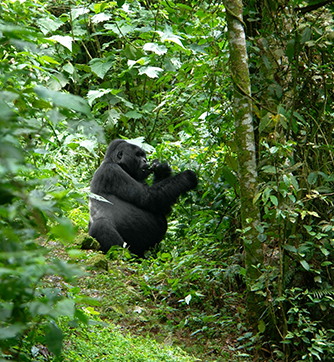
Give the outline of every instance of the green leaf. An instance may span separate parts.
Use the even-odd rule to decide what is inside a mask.
[[[268,56],[263,55],[262,58],[263,61],[267,69],[270,70],[272,67],[270,62],[267,57]]]
[[[83,147],[93,154],[94,154],[94,156],[98,157],[95,152],[95,148],[97,147],[97,141],[93,139],[87,139],[79,142],[80,146]]]
[[[87,95],[87,97],[89,105],[92,105],[95,99],[100,98],[106,94],[115,95],[121,91],[122,90],[108,89],[100,89],[98,90],[90,90]]]
[[[320,265],[323,266],[329,266],[333,264],[333,263],[329,261],[325,261]]]
[[[117,6],[120,8],[124,5],[125,1],[126,0],[117,0]]]
[[[260,333],[264,333],[264,332],[266,328],[265,322],[261,319],[258,324],[258,329]]]
[[[282,98],[283,92],[282,86],[278,84],[277,84],[275,88],[276,95],[279,99]]]
[[[46,340],[46,343],[49,351],[53,353],[57,356],[59,356],[61,352],[62,348],[63,338],[63,333],[55,324],[51,323],[47,326],[47,331],[45,336]]]
[[[147,43],[143,46],[143,50],[147,51],[151,51],[158,55],[162,55],[166,53],[167,53],[167,48],[163,45],[159,45],[155,43]]]
[[[310,266],[307,261],[303,260],[300,261],[300,262],[303,267],[306,271],[309,271],[310,270]]]
[[[279,114],[278,117],[279,117],[279,121],[283,127],[284,129],[288,129],[288,125],[286,117],[281,114]]]
[[[134,47],[134,46],[127,44],[126,44],[124,48],[123,52],[126,58],[127,58],[134,61],[141,58],[145,56],[144,52],[141,51],[143,50]]]
[[[129,118],[130,119],[138,119],[142,118],[142,114],[138,112],[133,110],[134,111],[130,111],[125,114],[125,116]]]
[[[111,24],[105,24],[104,27],[111,30],[117,35],[121,38],[128,34],[129,33],[133,32],[136,27],[135,25],[130,25],[125,22],[125,21],[122,20],[117,22],[117,25]]]
[[[105,59],[97,58],[92,59],[89,63],[90,66],[92,71],[100,78],[103,79],[104,77],[112,66],[113,66],[114,62],[114,58],[113,57],[109,57]]]
[[[322,283],[322,279],[321,276],[315,276],[314,279],[315,282]]]
[[[91,18],[92,23],[98,23],[110,20],[113,17],[109,14],[104,13],[100,13],[95,15]]]
[[[22,333],[26,327],[26,326],[22,324],[16,323],[17,324],[8,325],[10,326],[4,328],[0,327],[0,340],[14,338],[18,336],[18,334]]]
[[[241,267],[240,266],[239,273],[240,275],[245,276],[247,275],[246,270],[245,268]]]
[[[299,191],[299,185],[297,180],[296,177],[291,175],[290,178],[291,183],[295,190],[298,191]]]
[[[73,38],[70,36],[65,36],[55,35],[49,38],[49,39],[55,42],[57,42],[59,43],[68,49],[72,52],[72,46]]]
[[[163,32],[159,31],[156,32],[160,35],[162,43],[163,42],[172,42],[176,44],[177,44],[183,48],[185,48],[184,47],[180,39],[180,36],[175,35],[173,32],[172,28],[168,26],[166,26]]]
[[[313,185],[317,182],[318,176],[318,174],[314,172],[311,172],[308,176],[307,181],[308,179],[308,183],[311,185]]]
[[[57,30],[59,27],[64,25],[64,23],[60,20],[58,19],[42,18],[37,21],[37,25],[38,25],[40,29],[43,33],[45,35],[50,32],[51,33]]]
[[[270,199],[273,204],[277,207],[278,205],[278,200],[276,196],[272,195],[270,195]]]
[[[146,152],[150,153],[155,152],[155,148],[152,146],[146,143],[145,142],[145,138],[141,136],[134,139],[127,139],[126,141],[132,144],[139,146],[139,147],[144,149]]]
[[[274,154],[278,152],[279,151],[279,147],[275,146],[271,146],[273,147],[270,147],[269,152],[272,154]]]
[[[259,132],[262,133],[265,128],[271,123],[272,119],[269,115],[269,113],[267,113],[263,118],[262,116],[259,126]]]
[[[71,13],[71,20],[77,19],[80,16],[88,13],[91,11],[87,8],[81,7],[74,7],[76,8],[72,8]]]
[[[309,27],[305,27],[305,28],[302,33],[301,36],[301,38],[300,43],[303,44],[310,40],[311,38],[312,32],[310,28]]]
[[[76,235],[76,231],[71,222],[69,219],[64,218],[59,220],[59,224],[52,227],[50,231],[54,237],[59,238],[63,241],[69,242],[69,241],[73,240]]]
[[[51,90],[42,86],[36,86],[34,89],[35,93],[41,98],[45,99],[50,100],[57,106],[65,108],[70,109],[84,113],[88,115],[90,114],[90,108],[88,105],[86,100],[78,96],[68,93],[64,93]]]
[[[237,159],[229,154],[226,154],[225,157],[225,161],[228,166],[229,166],[231,170],[236,171],[237,171],[238,167],[238,164]]]
[[[287,244],[283,246],[285,250],[289,251],[293,253],[297,253],[297,251],[296,247],[292,245]]]
[[[48,63],[53,64],[60,65],[60,63],[53,58],[49,56],[45,55],[41,57],[41,61],[42,60]]]
[[[87,195],[88,197],[99,201],[108,203],[112,205],[115,205],[112,202],[99,195],[96,194],[89,191],[88,190]]]
[[[269,166],[265,166],[262,168],[263,172],[272,174],[276,174],[276,170],[277,171],[275,166],[267,165]]]
[[[288,187],[290,186],[290,181],[288,177],[284,174],[283,177],[284,184]]]
[[[73,318],[75,311],[75,305],[74,300],[71,300],[66,298],[58,302],[56,306],[56,310],[58,315],[61,316],[66,316],[72,318]]]
[[[191,294],[190,294],[186,296],[185,299],[186,304],[189,305],[190,302],[192,298]]]
[[[112,110],[107,111],[108,117],[108,122],[109,122],[114,125],[116,125],[121,116],[121,114],[114,109],[110,109]]]
[[[63,69],[68,73],[72,75],[75,73],[75,69],[71,63],[69,62],[63,66]]]
[[[139,74],[146,74],[148,77],[153,78],[158,78],[159,76],[159,72],[163,71],[163,69],[158,67],[146,66],[144,67],[140,67],[139,70]]]
[[[289,60],[290,63],[293,59],[295,52],[295,40],[291,39],[293,40],[289,40],[287,43],[285,52]]]
[[[236,176],[232,173],[230,169],[226,167],[222,167],[222,172],[226,180],[232,188],[233,187],[237,184],[238,181]]]

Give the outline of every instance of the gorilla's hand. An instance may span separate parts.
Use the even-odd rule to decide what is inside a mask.
[[[161,164],[158,159],[154,159],[156,160],[153,160],[150,166],[150,169],[153,173],[154,171],[154,183],[158,182],[162,180],[171,176],[172,174],[172,170],[168,163],[166,162]]]
[[[184,177],[185,176],[190,187],[190,189],[194,189],[197,186],[198,182],[196,174],[191,170],[187,170],[183,172]]]

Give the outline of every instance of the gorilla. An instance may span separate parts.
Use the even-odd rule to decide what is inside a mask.
[[[123,140],[115,139],[108,147],[103,162],[94,174],[90,188],[91,193],[96,194],[90,196],[89,207],[89,235],[93,237],[99,242],[101,250],[105,253],[114,245],[127,246],[132,253],[140,257],[144,257],[144,252],[161,241],[167,231],[167,223],[166,216],[171,210],[171,206],[176,203],[178,197],[197,186],[197,177],[193,171],[188,170],[172,176],[172,171],[168,163],[161,163],[155,159],[150,166],[147,160],[146,153],[142,148]],[[145,180],[153,172],[153,183],[150,187]]]

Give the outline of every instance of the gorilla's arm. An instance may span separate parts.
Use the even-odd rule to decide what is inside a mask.
[[[94,175],[91,185],[91,192],[95,193],[102,196],[107,195],[114,195],[141,208],[155,213],[164,214],[169,213],[172,205],[176,203],[178,196],[196,187],[197,183],[197,179],[196,174],[192,171],[188,170],[174,176],[166,178],[149,186],[139,182],[134,179],[128,174],[117,164],[110,162],[103,162]]]

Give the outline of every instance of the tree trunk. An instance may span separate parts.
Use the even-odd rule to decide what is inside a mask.
[[[245,264],[248,289],[247,309],[248,321],[252,327],[257,327],[262,309],[259,305],[264,300],[251,291],[251,287],[260,275],[260,270],[263,263],[263,253],[261,241],[257,238],[259,234],[257,227],[260,222],[260,215],[259,208],[252,203],[257,191],[257,179],[256,156],[252,111],[250,80],[248,66],[248,58],[246,49],[245,34],[242,17],[242,0],[224,0],[224,5],[226,9],[226,16],[228,28],[228,36],[230,52],[230,69],[233,81],[234,89],[234,97],[233,104],[236,130],[235,139],[237,145],[239,181],[241,202],[241,220],[244,233]]]

